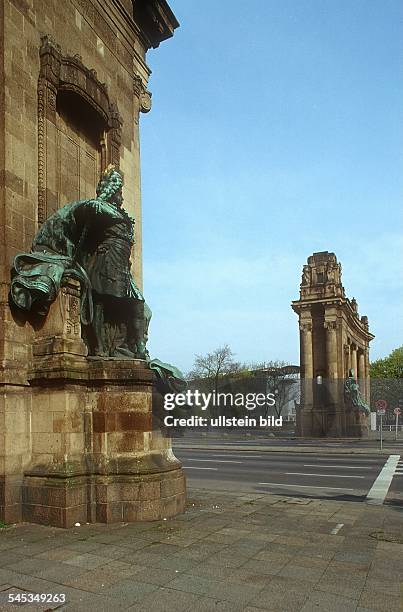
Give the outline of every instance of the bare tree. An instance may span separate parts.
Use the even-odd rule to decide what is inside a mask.
[[[203,379],[207,381],[209,386],[210,391],[218,392],[219,380],[226,375],[238,372],[240,368],[240,364],[234,361],[234,354],[228,345],[227,344],[216,349],[212,352],[205,355],[196,355],[193,370],[188,375],[188,379]]]
[[[257,375],[264,377],[266,382],[266,393],[270,393],[274,395],[276,400],[273,407],[276,417],[280,417],[285,406],[293,399],[298,400],[299,388],[295,384],[299,377],[299,367],[291,365],[286,362],[278,360],[274,360],[265,363],[257,364],[251,367],[251,370]],[[268,415],[270,407],[266,407],[266,418]]]

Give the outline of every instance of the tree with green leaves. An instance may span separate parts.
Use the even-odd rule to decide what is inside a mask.
[[[372,408],[375,408],[377,400],[381,399],[387,401],[387,412],[384,420],[385,424],[392,424],[396,421],[393,409],[397,407],[403,408],[403,346],[394,349],[386,358],[376,360],[370,364],[371,392],[370,396]]]
[[[389,356],[375,361],[370,364],[370,377],[376,379],[382,379],[403,378],[403,345],[401,347],[394,349]]]

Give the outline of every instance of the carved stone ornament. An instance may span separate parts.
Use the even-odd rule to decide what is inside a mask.
[[[151,99],[152,95],[150,91],[146,89],[146,88],[140,76],[134,74],[133,81],[133,91],[135,95],[139,101],[139,108],[140,112],[146,113],[150,111],[152,106]]]
[[[152,106],[151,99],[151,92],[146,89],[142,92],[140,99],[140,108],[141,112],[146,113],[150,111]]]
[[[338,325],[338,321],[336,320],[330,320],[324,322],[324,328],[328,331],[333,331],[337,330]]]
[[[102,160],[100,165],[105,168],[110,162],[119,168],[122,120],[116,106],[110,102],[106,85],[98,80],[96,71],[87,68],[79,55],[70,56],[62,54],[61,48],[48,36],[43,36],[41,40],[40,55],[40,70],[38,82],[38,221],[41,225],[48,215],[47,204],[47,174],[46,163],[47,121],[56,124],[56,105],[58,91],[72,91],[85,100],[103,120],[105,126],[106,140],[100,143]]]
[[[301,283],[302,286],[309,286],[311,283],[311,267],[308,265],[304,265],[303,268]]]
[[[300,331],[304,333],[312,332],[312,323],[308,322],[300,322],[299,328],[300,326]]]
[[[61,292],[67,296],[67,305],[66,309],[68,315],[65,322],[65,332],[68,336],[72,336],[71,335],[80,337],[81,333],[80,310],[80,292],[69,287],[64,287]]]

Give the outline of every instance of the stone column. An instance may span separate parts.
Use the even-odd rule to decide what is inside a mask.
[[[348,343],[348,352],[347,361],[347,365],[348,373],[347,371],[348,376],[350,375],[350,371],[352,367],[352,352],[351,343]]]
[[[313,378],[313,358],[312,335],[312,322],[304,320],[300,323],[301,339],[301,362],[303,369],[304,378]]]
[[[342,428],[339,415],[337,414],[339,403],[338,361],[337,342],[337,319],[325,319],[324,325],[326,332],[326,386],[328,394],[328,399],[329,405],[324,408],[327,413],[326,429],[332,427],[332,435],[340,435]]]
[[[344,344],[344,361],[343,378],[347,378],[348,376],[349,362],[350,352],[350,348],[348,344]]]
[[[365,398],[366,394],[366,382],[365,361],[365,357],[363,349],[359,349],[358,352],[358,379],[360,390],[364,398]]]
[[[357,345],[353,343],[351,346],[351,369],[353,369],[355,379],[357,379]]]
[[[370,372],[369,355],[369,351],[368,347],[367,347],[364,352],[365,371],[366,389],[366,393],[365,398],[368,405],[370,405]]]
[[[327,320],[324,324],[326,331],[326,347],[327,369],[327,376],[329,380],[334,380],[338,378],[337,344],[337,321],[333,320]]]
[[[301,368],[302,380],[301,384],[302,388],[302,406],[303,410],[301,414],[300,435],[312,435],[312,419],[313,397],[312,389],[313,379],[313,357],[312,334],[312,318],[308,318],[300,319],[300,332]]]

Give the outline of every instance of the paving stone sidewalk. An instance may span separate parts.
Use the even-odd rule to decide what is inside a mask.
[[[275,612],[401,612],[403,608],[403,508],[369,505],[353,502],[301,499],[265,494],[240,495],[191,489],[188,494],[188,507],[186,513],[173,519],[141,524],[85,525],[68,530],[26,524],[0,530],[0,610],[9,611],[24,610],[28,612],[54,610],[112,612],[126,610],[142,612],[215,611],[225,612],[269,610]],[[65,594],[67,603],[34,603],[17,606],[6,602],[9,594]]]

